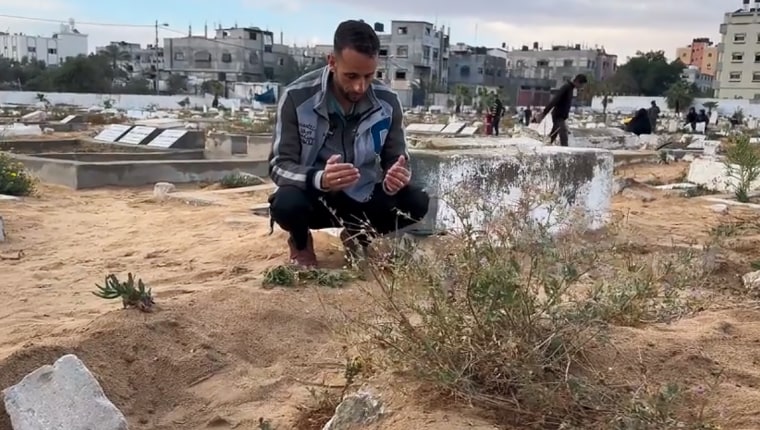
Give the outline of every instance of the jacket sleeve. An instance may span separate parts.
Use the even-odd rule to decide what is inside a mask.
[[[398,96],[394,94],[391,104],[392,108],[392,113],[391,124],[382,149],[380,154],[382,171],[385,172],[397,161],[400,156],[404,155],[408,161],[409,157],[403,120],[403,110]]]
[[[287,89],[278,104],[276,120],[273,135],[273,140],[269,160],[269,176],[278,187],[287,186],[294,186],[305,190],[314,188],[314,177],[318,170],[314,167],[301,165],[300,161],[302,145],[300,141],[299,128],[295,105]]]

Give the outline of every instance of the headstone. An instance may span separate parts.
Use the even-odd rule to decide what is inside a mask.
[[[204,149],[204,144],[205,137],[204,132],[195,130],[177,129],[167,129],[165,130],[159,130],[159,134],[150,140],[146,146],[153,148],[174,149]]]
[[[449,124],[445,127],[445,128],[441,130],[441,134],[456,134],[460,132],[466,125],[466,123],[460,122],[453,122]]]
[[[470,126],[466,127],[464,127],[459,133],[460,136],[474,136],[477,131],[478,127]]]
[[[667,125],[667,129],[669,133],[676,133],[678,130],[679,126],[679,122],[674,120],[669,120]]]
[[[23,123],[34,122],[42,122],[46,120],[47,114],[43,111],[37,110],[24,115],[21,118]]]
[[[24,377],[19,383],[3,391],[5,408],[14,430],[50,430],[55,429],[78,430],[127,430],[128,426],[125,417],[109,400],[93,375],[75,355],[68,354],[60,358],[52,365],[43,366]]]
[[[135,126],[127,133],[118,140],[118,143],[123,143],[139,145],[144,143],[148,141],[151,137],[155,137],[157,129],[155,127],[139,126]]]
[[[133,126],[121,124],[112,124],[105,127],[99,134],[95,136],[94,140],[103,142],[107,142],[111,143],[115,142],[120,138],[126,134]]]
[[[706,123],[704,122],[698,122],[696,125],[696,132],[699,133],[704,134],[706,129]]]
[[[713,111],[710,116],[710,123],[713,124],[717,124],[719,116],[717,111]]]
[[[187,130],[177,129],[168,129],[162,131],[159,135],[146,145],[150,147],[170,148],[182,137],[187,133]]]
[[[76,115],[68,115],[59,122],[62,124],[67,124],[71,122],[72,120],[76,118]]]
[[[758,120],[754,118],[750,118],[747,123],[748,125],[746,126],[750,129],[757,129],[758,127]]]

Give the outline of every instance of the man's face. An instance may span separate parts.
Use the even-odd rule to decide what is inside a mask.
[[[371,83],[375,76],[377,65],[377,56],[368,56],[348,48],[339,53],[331,54],[328,59],[328,63],[333,73],[333,78],[342,96],[353,103],[359,102],[370,87]]]

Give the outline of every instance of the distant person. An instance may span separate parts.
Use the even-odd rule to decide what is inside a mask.
[[[661,113],[660,109],[657,105],[655,101],[653,100],[650,107],[647,112],[651,127],[651,133],[656,133],[657,125],[660,113]]]
[[[315,267],[318,263],[310,230],[343,227],[340,238],[350,259],[366,257],[367,246],[375,235],[387,234],[420,221],[428,211],[429,197],[421,188],[410,183],[409,153],[404,131],[403,112],[398,95],[374,78],[377,71],[380,43],[377,35],[370,25],[360,21],[351,20],[340,23],[334,35],[334,45],[326,66],[303,75],[285,89],[279,101],[269,162],[269,175],[278,188],[269,198],[272,221],[289,233],[288,243],[291,263],[301,267]]]
[[[538,115],[537,120],[540,123],[547,114],[551,111],[553,123],[550,133],[550,144],[554,144],[555,139],[559,136],[561,146],[568,146],[568,132],[566,122],[569,117],[569,113],[572,106],[573,93],[576,89],[580,91],[587,82],[587,77],[583,74],[578,74],[572,81],[568,81],[563,85],[545,108],[542,113]]]
[[[691,107],[686,115],[684,125],[690,125],[692,132],[696,132],[696,127],[698,116],[696,111],[694,107]]]
[[[527,106],[524,112],[525,125],[527,126],[531,124],[532,116],[531,106]]]
[[[499,97],[496,96],[490,108],[490,113],[492,116],[492,127],[493,135],[498,136],[499,134],[499,126],[501,119],[504,114],[504,107]]]
[[[653,131],[650,112],[648,110],[641,108],[636,113],[633,118],[626,126],[626,130],[638,136],[645,134],[652,134]]]
[[[697,115],[697,118],[696,122],[699,123],[703,123],[705,124],[705,128],[704,133],[706,134],[708,129],[709,121],[709,117],[706,112],[705,109],[701,109]]]

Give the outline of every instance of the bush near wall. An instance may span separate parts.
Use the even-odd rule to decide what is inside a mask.
[[[6,154],[0,152],[0,194],[16,196],[25,196],[33,194],[35,190],[36,181],[24,168],[22,164],[16,161]]]

